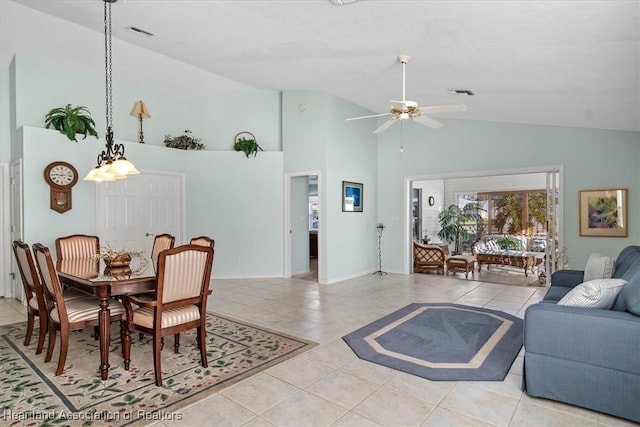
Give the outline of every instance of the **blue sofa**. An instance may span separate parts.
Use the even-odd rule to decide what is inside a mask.
[[[622,250],[616,259],[614,277],[623,279],[627,282],[610,310],[577,307],[555,304],[568,292],[583,281],[583,271],[559,270],[552,275],[551,285],[542,302],[529,306],[525,312],[524,325],[524,354],[523,389],[529,395],[563,402],[635,421],[640,423],[640,246],[629,246]]]

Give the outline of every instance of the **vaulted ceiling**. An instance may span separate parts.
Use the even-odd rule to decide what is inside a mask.
[[[192,0],[120,0],[112,5],[114,37],[256,88],[275,90],[323,90],[376,112],[388,112],[390,101],[402,97],[402,68],[397,58],[401,54],[411,57],[406,69],[406,97],[424,106],[466,103],[468,111],[433,115],[442,118],[640,131],[640,1],[544,1],[443,1],[363,0],[338,6],[329,0]],[[12,0],[18,3],[101,32],[103,28],[103,0]],[[135,27],[154,34],[147,38],[131,31],[127,27]],[[470,90],[475,95],[450,95],[449,90]]]

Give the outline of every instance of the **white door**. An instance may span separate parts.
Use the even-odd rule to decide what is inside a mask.
[[[23,219],[22,210],[23,203],[22,194],[22,160],[17,160],[11,163],[10,172],[10,203],[11,241],[23,239],[23,230],[22,223]],[[12,297],[23,300],[23,289],[19,272],[14,256],[11,256],[11,264],[12,281],[10,290],[11,294],[4,297]]]
[[[112,182],[96,183],[97,232],[103,247],[108,246],[115,250],[123,249],[144,251],[146,255],[150,255],[154,235],[168,233],[176,237],[176,245],[183,242],[185,212],[183,190],[184,176],[175,174],[143,173],[143,174]]]

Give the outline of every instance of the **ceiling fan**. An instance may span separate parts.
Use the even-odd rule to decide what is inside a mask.
[[[402,101],[391,101],[390,113],[386,113],[357,117],[346,119],[347,121],[387,116],[392,117],[376,129],[373,133],[376,134],[380,133],[387,129],[399,121],[406,120],[411,120],[428,127],[436,129],[444,125],[443,124],[425,115],[431,113],[454,112],[466,111],[467,107],[463,104],[422,107],[418,107],[417,102],[405,100],[405,69],[410,57],[405,55],[399,55],[398,60],[402,63],[403,71],[403,78]]]

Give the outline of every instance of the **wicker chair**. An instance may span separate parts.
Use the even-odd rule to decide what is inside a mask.
[[[413,240],[413,268],[415,273],[420,272],[437,272],[444,275],[445,269],[446,254],[443,249],[438,246],[432,245],[425,245]]]

